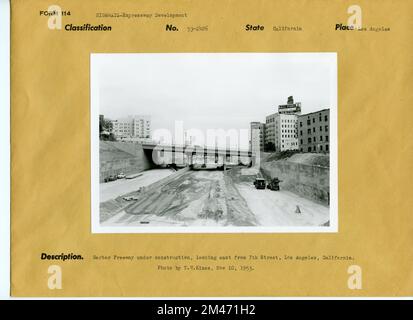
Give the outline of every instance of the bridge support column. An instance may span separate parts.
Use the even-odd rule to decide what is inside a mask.
[[[174,146],[172,146],[171,151],[171,164],[173,164],[177,161],[175,160],[176,158],[175,153],[176,151]]]

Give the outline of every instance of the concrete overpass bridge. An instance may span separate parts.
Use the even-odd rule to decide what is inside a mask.
[[[147,170],[170,165],[174,165],[178,167],[184,167],[189,166],[194,168],[194,164],[214,164],[212,168],[214,167],[226,169],[228,166],[241,164],[246,166],[259,164],[259,153],[255,153],[248,150],[241,150],[229,148],[224,148],[184,146],[180,145],[163,144],[136,142],[104,141],[100,141],[99,148],[99,162],[100,182],[104,182],[106,178],[120,173],[129,174],[135,174]]]
[[[166,164],[185,165],[190,165],[199,164],[200,159],[205,164],[212,162],[219,165],[238,164],[250,165],[254,163],[255,153],[249,150],[203,146],[195,146],[170,144],[142,143],[142,147],[147,157],[151,157],[153,162],[158,165]]]

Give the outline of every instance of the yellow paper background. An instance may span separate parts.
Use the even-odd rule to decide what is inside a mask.
[[[335,23],[347,23],[347,9],[354,1],[274,1],[266,0],[212,1],[148,1],[71,1],[15,0],[11,2],[12,22],[11,83],[12,221],[11,283],[13,296],[403,296],[413,294],[413,184],[413,122],[412,1],[356,1],[363,11],[363,25],[390,26],[391,32],[356,32],[334,31]],[[94,52],[338,52],[338,175],[339,233],[326,234],[91,234],[90,199],[90,55]],[[253,273],[158,272],[155,263],[138,264],[91,261],[91,254],[195,254],[232,255],[236,254],[353,255],[363,270],[363,290],[350,290],[347,286],[349,262],[296,263],[277,264],[257,262]],[[112,32],[68,32],[47,29],[47,18],[39,16],[39,10],[46,10],[52,3],[72,12],[70,18],[63,18],[64,24],[104,23],[113,26]],[[82,254],[86,260],[60,262],[63,272],[63,290],[49,290],[47,286],[47,268],[53,262],[40,260],[40,252],[54,253],[71,252]],[[188,19],[96,19],[95,12],[138,12],[151,11],[188,13]],[[301,25],[304,32],[272,32],[272,25]],[[243,27],[248,23],[266,25],[265,32],[244,32]],[[209,32],[184,32],[185,26],[209,25]],[[181,28],[180,32],[165,32],[165,23],[172,23]]]

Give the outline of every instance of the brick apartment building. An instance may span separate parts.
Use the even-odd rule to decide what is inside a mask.
[[[314,152],[329,153],[330,149],[330,109],[324,109],[319,111],[301,115],[299,115],[297,120],[298,126],[298,134],[299,150],[302,152]]]

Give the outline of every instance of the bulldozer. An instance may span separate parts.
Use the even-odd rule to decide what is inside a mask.
[[[283,181],[281,180],[279,180],[278,177],[276,177],[272,179],[271,180],[267,185],[267,188],[274,191],[279,191],[280,189],[279,183]]]

